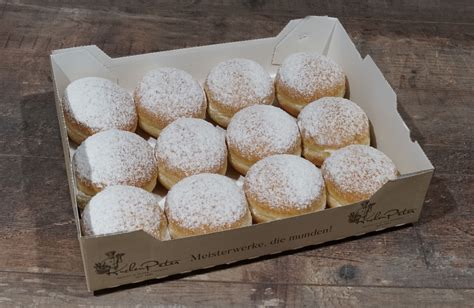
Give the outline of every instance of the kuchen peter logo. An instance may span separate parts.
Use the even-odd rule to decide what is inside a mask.
[[[106,274],[110,275],[110,273],[117,270],[119,266],[120,263],[122,263],[122,258],[124,255],[124,253],[117,253],[114,251],[110,251],[106,253],[105,252],[106,258],[104,259],[100,262],[95,263],[94,267],[97,274]]]
[[[153,270],[158,271],[166,267],[179,264],[180,260],[169,260],[167,259],[163,261],[157,260],[151,260],[140,263],[132,262],[127,263],[122,261],[125,255],[124,253],[118,253],[115,251],[110,251],[105,253],[105,258],[99,262],[95,263],[94,266],[95,272],[100,275],[106,274],[107,275],[115,275],[131,273],[137,272],[149,272]]]
[[[349,214],[348,219],[348,223],[362,224],[381,221],[385,220],[386,221],[415,213],[415,209],[410,209],[406,208],[400,209],[391,209],[384,212],[380,211],[376,211],[374,208],[375,203],[368,201],[363,201],[359,209]]]

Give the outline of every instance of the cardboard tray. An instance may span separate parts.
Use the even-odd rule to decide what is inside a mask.
[[[219,265],[362,234],[417,221],[434,169],[417,142],[410,139],[410,132],[397,111],[396,95],[370,56],[362,58],[337,18],[311,16],[297,20],[291,20],[277,37],[183,49],[112,59],[94,45],[52,51],[51,59],[56,95],[56,103],[74,214],[76,222],[88,289],[92,291]],[[226,59],[237,57],[247,58],[257,61],[274,77],[284,57],[299,51],[317,52],[327,55],[341,65],[348,78],[351,99],[363,108],[372,123],[372,144],[385,153],[395,162],[401,174],[396,180],[388,182],[369,200],[355,204],[281,220],[212,234],[168,241],[160,241],[141,230],[104,236],[83,236],[80,227],[80,216],[76,199],[76,185],[71,160],[75,146],[68,141],[61,101],[65,88],[72,81],[82,77],[95,76],[107,78],[132,91],[144,74],[151,69],[163,66],[175,67],[187,71],[202,83],[213,66]]]

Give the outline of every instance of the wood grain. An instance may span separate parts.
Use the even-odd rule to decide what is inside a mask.
[[[243,306],[274,307],[292,306],[299,307],[305,306],[320,307],[362,306],[366,307],[397,306],[403,307],[416,306],[422,303],[430,307],[462,306],[474,300],[474,290],[470,289],[371,287],[355,287],[282,283],[282,284],[248,283],[228,283],[224,284],[218,281],[178,280],[131,286],[110,292],[103,292],[91,297],[85,288],[83,278],[58,275],[41,275],[9,273],[0,276],[0,304],[37,305],[63,306],[72,304],[85,305],[114,306],[118,304],[138,303],[145,306],[165,306],[218,307],[224,303],[231,307]],[[213,289],[210,297],[209,289]]]
[[[249,306],[468,306],[474,299],[474,211],[473,162],[474,110],[472,100],[474,92],[474,7],[471,1],[418,1],[414,2],[332,1],[231,1],[220,3],[209,1],[90,1],[10,1],[0,0],[0,195],[2,214],[0,218],[0,305],[113,305],[119,303],[124,305]],[[414,225],[278,255],[164,280],[154,281],[93,296],[86,291],[81,259],[70,205],[63,157],[54,107],[49,56],[51,49],[95,44],[114,57],[193,46],[266,37],[276,35],[288,21],[306,15],[331,15],[339,18],[363,55],[370,54],[398,94],[399,111],[410,129],[413,137],[420,142],[436,169],[420,221]]]

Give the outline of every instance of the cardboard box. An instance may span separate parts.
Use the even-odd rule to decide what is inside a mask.
[[[72,202],[88,287],[92,291],[219,265],[362,234],[417,221],[434,169],[417,142],[410,139],[410,132],[397,111],[396,95],[370,56],[362,58],[337,18],[311,16],[303,19],[292,20],[276,37],[247,41],[190,48],[112,59],[94,45],[53,51],[51,58],[56,94],[56,103],[64,150]],[[154,68],[165,66],[180,68],[190,73],[202,83],[212,67],[223,60],[235,57],[249,58],[259,62],[273,77],[284,58],[290,54],[299,51],[318,52],[327,55],[341,65],[349,80],[350,98],[365,110],[372,124],[372,144],[385,153],[395,162],[401,174],[398,179],[388,182],[370,200],[347,206],[223,232],[169,241],[160,241],[142,231],[91,237],[81,235],[79,211],[76,202],[76,186],[71,160],[74,147],[68,140],[61,102],[65,88],[73,80],[88,76],[97,76],[111,79],[131,91],[146,72]]]

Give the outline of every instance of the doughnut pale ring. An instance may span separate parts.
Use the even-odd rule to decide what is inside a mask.
[[[158,239],[162,240],[169,239],[167,227],[167,220],[163,211],[159,205],[159,198],[153,194],[137,187],[117,185],[108,187],[93,197],[84,209],[82,216],[82,224],[85,235],[101,235],[119,232],[129,232],[139,230],[143,230]]]
[[[110,129],[117,129],[134,132],[137,126],[138,119],[135,106],[131,95],[124,89],[115,83],[107,79],[95,77],[86,77],[74,81],[68,85],[65,91],[63,102],[64,112],[68,135],[76,144],[80,144],[88,137],[98,132]]]
[[[299,114],[297,122],[301,133],[303,145],[303,156],[318,166],[321,166],[325,159],[330,156],[332,152],[347,145],[356,144],[370,145],[370,140],[369,121],[367,115],[358,105],[351,101],[343,98],[335,97],[324,97],[307,105]]]
[[[282,154],[267,157],[254,164],[249,170],[244,181],[244,190],[255,222],[265,222],[299,215],[317,211],[324,209],[326,205],[326,195],[324,181],[319,169],[310,162],[298,156],[292,155]]]
[[[73,157],[73,162],[78,190],[87,196],[91,197],[102,190],[106,187],[116,185],[126,185],[139,187],[151,192],[155,186],[158,173],[158,169],[153,154],[153,148],[141,137],[133,133],[113,129],[98,133],[86,139],[78,148]]]
[[[301,155],[301,137],[295,119],[279,108],[271,106],[261,105],[255,105],[246,108],[238,112],[232,119],[227,129],[226,138],[230,156],[230,161],[233,167],[241,174],[246,174],[247,170],[256,162],[265,157],[277,154],[288,154]]]
[[[139,126],[145,131],[154,137],[158,137],[162,129],[175,120],[182,117],[191,118],[205,118],[207,105],[205,93],[197,81],[187,72],[174,68],[163,67],[149,72],[145,75],[135,90],[134,97],[137,108],[139,120]]]
[[[293,53],[285,59],[280,67],[276,77],[275,84],[277,98],[280,106],[292,115],[297,116],[302,109],[309,103],[322,97],[330,96],[343,97],[345,94],[345,75],[339,65],[327,57],[314,53],[302,53]]]
[[[221,175],[213,174],[198,174],[184,179],[176,184],[168,193],[165,203],[165,210],[169,223],[169,230],[172,238],[180,238],[216,232],[251,225],[252,219],[243,190],[231,179]]]
[[[351,145],[338,150],[325,160],[322,166],[322,173],[325,180],[328,196],[328,206],[333,207],[348,205],[368,199],[387,182],[396,178],[398,173],[395,165],[390,158],[380,151],[369,146],[363,145]]]
[[[236,58],[228,60],[217,65],[210,72],[205,83],[205,89],[209,103],[208,113],[211,118],[222,127],[226,127],[234,114],[240,110],[246,107],[258,104],[270,105],[274,99],[274,91],[273,80],[261,65],[252,60]]]
[[[173,122],[164,129],[157,140],[155,148],[155,155],[158,165],[160,183],[168,189],[183,178],[196,174],[203,173],[212,173],[225,174],[227,167],[227,148],[225,142],[225,135],[210,123],[200,119],[186,118],[182,118]]]

